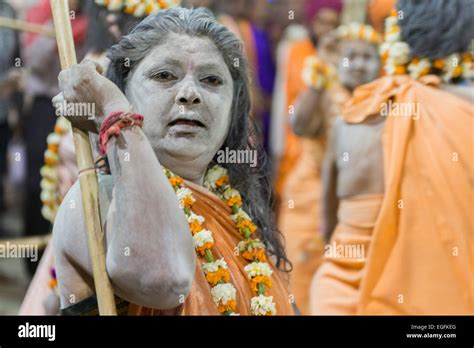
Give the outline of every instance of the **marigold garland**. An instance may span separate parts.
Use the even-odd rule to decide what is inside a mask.
[[[40,174],[42,179],[40,183],[41,189],[40,197],[43,205],[41,212],[44,218],[52,223],[53,223],[59,206],[62,200],[59,191],[58,164],[59,162],[59,146],[62,136],[66,134],[71,129],[70,124],[64,117],[59,117],[56,122],[54,129],[54,132],[50,133],[47,138],[47,150],[45,151],[44,158],[45,163],[40,170]]]
[[[179,6],[181,0],[95,0],[97,5],[106,7],[110,11],[123,11],[124,13],[132,15],[136,17],[143,17],[149,15],[155,11],[169,8]]]
[[[429,74],[433,74],[440,75],[443,81],[447,83],[460,78],[469,79],[474,79],[474,60],[472,55],[468,53],[454,53],[445,58],[439,58],[432,60],[426,57],[414,57],[410,60],[410,46],[405,42],[401,41],[401,30],[398,24],[398,14],[396,9],[392,9],[390,16],[385,21],[385,28],[384,41],[380,48],[380,53],[384,66],[385,72],[389,75],[398,75],[409,74],[412,78],[416,79]]]
[[[242,208],[242,198],[239,192],[231,187],[229,183],[229,176],[227,170],[221,166],[215,165],[207,171],[203,185],[225,202],[231,209],[232,213],[231,218],[242,237],[237,247],[241,256],[249,263],[244,269],[249,279],[251,288],[255,295],[250,301],[250,312],[255,315],[276,315],[276,307],[272,296],[265,296],[266,290],[272,286],[271,276],[273,272],[272,267],[266,262],[265,245],[257,239],[250,238],[257,228],[250,217]],[[215,244],[211,231],[204,228],[205,218],[192,212],[192,207],[195,201],[191,190],[185,187],[183,179],[164,168],[164,172],[177,195],[179,203],[187,218],[197,253],[203,257],[205,261],[202,266],[206,279],[211,287],[211,294],[219,312],[224,315],[236,315],[235,310],[237,305],[235,288],[230,282],[230,274],[224,257],[216,261],[212,250]]]

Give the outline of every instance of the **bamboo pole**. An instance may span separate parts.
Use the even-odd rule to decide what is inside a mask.
[[[0,27],[9,28],[15,30],[29,32],[34,33],[45,36],[55,37],[55,32],[49,27],[33,23],[30,23],[22,20],[14,19],[6,17],[0,17]]]
[[[106,270],[105,255],[105,240],[100,219],[98,193],[98,183],[90,144],[88,134],[78,129],[73,128],[73,134],[77,163],[79,171],[79,178],[83,204],[85,221],[87,229],[89,252],[91,259],[96,293],[100,315],[116,315],[116,310],[113,292]],[[69,9],[67,0],[51,0],[51,4],[58,47],[62,69],[66,69],[71,66],[77,63],[76,58],[71,26],[69,18]]]
[[[46,235],[40,235],[28,237],[16,238],[4,239],[0,239],[0,246],[5,248],[12,247],[18,247],[27,245],[30,246],[34,246],[40,249],[44,249],[47,245],[51,238],[51,233]]]

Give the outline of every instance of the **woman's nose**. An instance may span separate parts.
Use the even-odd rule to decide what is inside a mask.
[[[193,82],[189,81],[190,82],[185,83],[179,91],[176,97],[176,103],[182,105],[200,104],[201,102],[201,97],[198,92],[196,87]]]

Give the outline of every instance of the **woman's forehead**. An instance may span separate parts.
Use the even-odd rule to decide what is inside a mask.
[[[208,37],[199,37],[173,33],[168,35],[163,40],[160,45],[153,48],[145,58],[143,63],[147,66],[156,65],[191,65],[195,67],[206,68],[223,69],[228,70],[221,53],[213,42]]]

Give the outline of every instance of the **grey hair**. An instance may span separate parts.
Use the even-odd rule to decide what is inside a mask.
[[[398,0],[397,5],[397,10],[403,12],[403,19],[399,19],[399,23],[403,40],[410,46],[411,56],[426,57],[432,59],[443,58],[453,53],[467,52],[471,41],[474,37],[474,23],[473,19],[474,11],[474,0]]]
[[[262,146],[257,141],[258,137],[256,128],[249,115],[251,106],[250,101],[248,69],[241,42],[232,32],[218,22],[209,10],[202,8],[195,9],[171,8],[171,9],[159,11],[149,16],[132,29],[132,31],[109,50],[107,55],[111,61],[106,76],[125,92],[128,78],[131,71],[153,48],[160,44],[169,33],[185,34],[190,36],[207,37],[213,42],[221,53],[233,79],[234,85],[230,128],[226,139],[221,149],[244,150],[256,151],[259,156],[258,161],[259,165],[253,168],[246,164],[220,164],[228,170],[231,183],[242,195],[244,208],[259,228],[257,233],[266,246],[269,253],[276,258],[276,266],[283,270],[291,270],[291,264],[286,257],[281,233],[277,230],[272,207],[274,203],[270,178],[270,166]],[[213,162],[217,163],[216,156]]]

